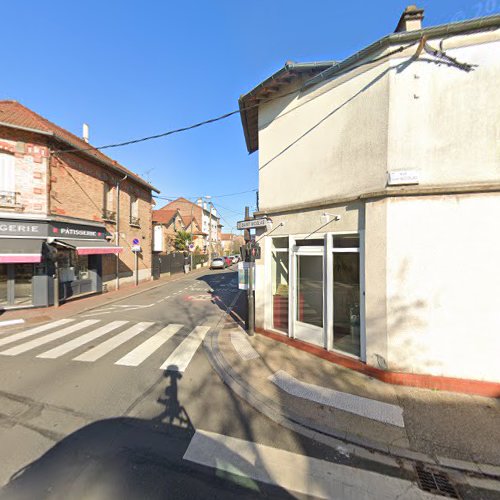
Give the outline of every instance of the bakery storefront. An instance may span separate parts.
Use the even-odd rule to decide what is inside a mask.
[[[79,295],[102,291],[102,255],[119,253],[122,249],[108,242],[108,234],[102,225],[80,224],[56,221],[0,219],[0,309],[23,307],[43,307],[54,305],[57,293],[60,302]]]

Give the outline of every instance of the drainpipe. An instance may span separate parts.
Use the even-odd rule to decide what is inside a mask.
[[[125,175],[124,177],[116,182],[116,226],[115,241],[117,246],[121,245],[120,244],[120,184],[128,178],[128,175]],[[119,276],[119,266],[120,260],[119,253],[116,253],[116,289],[118,290],[120,285]]]

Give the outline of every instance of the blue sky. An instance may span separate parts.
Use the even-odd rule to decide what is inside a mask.
[[[180,127],[237,109],[237,99],[288,61],[340,60],[394,30],[402,10],[410,1],[374,1],[288,0],[226,0],[169,2],[165,1],[89,0],[82,2],[26,0],[2,4],[2,77],[0,81],[0,98],[16,100],[80,136],[83,121],[89,123],[91,143],[97,146],[154,134]],[[225,121],[171,137],[105,151],[112,157],[149,180],[167,197],[211,195],[222,216],[226,231],[242,218],[244,206],[255,207],[255,193],[221,197],[215,196],[250,190],[257,187],[257,153],[247,155],[240,119],[237,114]],[[449,0],[427,1],[416,3],[425,9],[424,25],[429,26],[500,12],[500,0]]]

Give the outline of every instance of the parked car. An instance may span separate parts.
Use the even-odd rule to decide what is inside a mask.
[[[225,256],[224,259],[226,263],[227,266],[231,266],[233,263],[233,261],[232,256]]]
[[[221,257],[215,257],[217,258],[213,258],[210,265],[210,269],[225,269],[227,266],[225,259]]]

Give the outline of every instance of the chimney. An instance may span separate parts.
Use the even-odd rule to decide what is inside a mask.
[[[202,199],[200,198],[198,198],[197,201],[196,200],[197,205],[201,207],[202,205]]]
[[[394,32],[402,32],[418,30],[422,29],[422,21],[424,17],[424,9],[420,9],[415,5],[409,5],[403,12],[396,28]]]
[[[87,144],[89,141],[89,126],[87,123],[83,123],[83,129],[82,133],[83,139]]]

